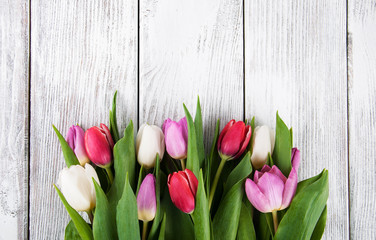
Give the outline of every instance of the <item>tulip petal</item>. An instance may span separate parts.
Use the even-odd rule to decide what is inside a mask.
[[[75,136],[76,134],[75,129],[75,125],[72,125],[69,129],[67,135],[66,140],[71,149],[74,151],[75,145]]]
[[[184,136],[184,127],[179,124],[179,123],[172,121],[169,122],[165,124],[167,125],[164,124],[164,133],[165,137],[166,149],[170,156],[175,159],[185,159],[187,155],[187,142]]]
[[[109,143],[105,133],[104,134],[103,130],[95,126],[87,130],[85,134],[85,148],[88,155],[91,161],[95,164],[102,167],[106,166],[111,163],[112,159],[112,149]]]
[[[195,205],[195,198],[192,193],[191,187],[189,186],[188,179],[180,172],[174,172],[170,178],[169,176],[168,186],[171,199],[175,206],[182,211],[186,213],[190,213],[194,211]]]
[[[297,179],[298,179],[296,170],[293,167],[286,182],[284,188],[283,192],[283,196],[282,205],[280,210],[287,208],[290,204],[296,192],[297,184]]]
[[[240,121],[237,121],[232,127],[228,129],[221,142],[220,152],[224,155],[232,157],[229,159],[233,159],[238,153],[239,152],[245,138],[245,134],[246,134],[245,130],[245,126],[244,122]]]
[[[261,192],[259,188],[251,179],[247,179],[245,185],[245,189],[247,197],[254,207],[259,211],[264,213],[272,211],[271,210],[271,209],[268,198]]]
[[[256,170],[254,174],[254,180],[253,181],[257,184],[259,180],[264,173],[265,172],[261,172],[257,170]]]
[[[291,159],[292,167],[297,171],[298,171],[300,163],[300,151],[296,148],[292,148],[292,154]]]
[[[189,185],[193,195],[196,196],[198,185],[198,180],[197,178],[191,170],[187,169],[186,168],[183,172],[186,174],[188,181]]]
[[[273,211],[278,210],[281,206],[284,187],[284,183],[283,182],[279,177],[268,172],[267,172],[263,174],[263,175],[259,180],[257,184],[257,185],[261,191],[269,201],[270,206]]]
[[[264,165],[261,170],[262,173],[269,172],[271,169],[272,168],[268,165]]]
[[[109,129],[105,124],[101,123],[100,126],[101,129],[103,133],[104,133],[111,148],[111,150],[113,149],[114,145],[114,143]]]
[[[182,117],[184,118],[180,119],[178,123],[179,123],[179,124],[182,128],[183,137],[184,137],[186,144],[188,141],[188,129],[186,117]]]
[[[219,136],[217,146],[217,147],[218,152],[221,148],[221,144],[223,139],[229,128],[230,128],[234,125],[235,121],[233,118],[232,120],[228,122],[224,128],[222,130]]]
[[[252,151],[251,162],[255,169],[259,169],[265,165],[268,159],[268,153],[272,153],[271,146],[270,131],[269,127],[265,126],[260,126],[262,127],[256,127],[253,134]]]
[[[154,219],[156,212],[156,203],[155,182],[155,178],[153,174],[148,174],[143,180],[138,193],[137,198],[138,216],[139,220],[146,221],[151,221]]]
[[[273,165],[270,171],[267,171],[270,173],[279,177],[283,182],[284,183],[285,183],[287,179],[279,169],[276,165]]]
[[[246,126],[245,129],[246,135],[244,139],[243,140],[242,146],[241,147],[237,154],[235,155],[234,159],[239,158],[243,153],[247,147],[249,143],[251,137],[252,131],[252,130],[251,126]]]
[[[158,127],[154,125],[149,125],[145,124],[147,125],[142,125],[137,135],[137,159],[140,164],[147,168],[152,168],[155,164],[156,154],[158,153],[161,160],[163,158],[165,146],[164,140],[164,136],[162,130]]]
[[[146,125],[147,127],[147,124],[145,123],[141,125],[138,131],[136,138],[136,152],[140,151],[139,150],[139,146],[140,146],[143,133],[143,131]]]

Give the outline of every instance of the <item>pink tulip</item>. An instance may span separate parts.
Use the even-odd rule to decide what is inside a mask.
[[[274,164],[271,169],[268,165],[264,165],[260,172],[256,170],[254,176],[254,180],[248,179],[246,180],[245,187],[246,193],[249,200],[256,209],[263,213],[272,212],[285,209],[289,206],[295,194],[297,185],[297,173],[294,167],[292,169],[287,179],[278,168]]]
[[[105,124],[100,124],[100,128],[96,126],[92,127],[85,132],[85,148],[88,155],[91,161],[96,165],[105,168],[111,164],[112,160],[112,150],[114,146],[114,143],[111,136],[110,132],[108,128]]]
[[[148,174],[143,180],[138,193],[137,198],[138,215],[138,219],[147,222],[151,221],[154,219],[156,212],[156,201],[155,182],[155,178],[153,174]]]
[[[73,125],[68,129],[67,140],[68,144],[74,152],[81,166],[83,166],[90,161],[86,152],[84,142],[84,137],[85,133],[83,129],[79,126],[77,125]]]
[[[183,171],[175,172],[169,175],[167,182],[171,199],[175,206],[182,211],[189,214],[193,212],[195,208],[195,198],[197,190],[198,185],[198,181],[196,177],[191,170],[187,169]]]
[[[298,172],[299,167],[300,163],[300,151],[296,148],[292,148],[292,152],[291,159],[292,167]]]
[[[235,159],[241,156],[245,150],[250,140],[251,136],[251,126],[246,126],[244,122],[240,121],[237,122],[233,119],[227,124],[221,132],[218,141],[217,145],[218,151],[222,159],[229,160]]]
[[[177,159],[185,159],[187,156],[188,131],[186,118],[184,116],[179,122],[173,121],[169,118],[164,122],[162,129],[165,136],[166,149],[168,153],[172,158]]]

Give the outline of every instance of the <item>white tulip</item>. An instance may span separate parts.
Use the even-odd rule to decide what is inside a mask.
[[[96,204],[96,197],[95,190],[92,178],[96,180],[99,185],[100,183],[97,174],[93,167],[90,164],[86,163],[84,167],[77,165],[73,165],[68,168],[64,168],[60,173],[59,179],[59,183],[61,190],[67,201],[72,207],[78,211],[88,211],[94,208]]]
[[[142,165],[146,168],[151,168],[155,166],[156,155],[158,152],[160,161],[163,157],[165,149],[165,145],[164,136],[162,130],[157,126],[153,125],[143,124],[140,128],[137,135],[136,140],[136,145],[137,159],[140,165]]]
[[[268,154],[269,152],[271,156],[272,155],[274,148],[275,138],[274,131],[273,131],[267,126],[261,126],[256,127],[253,134],[254,134],[252,144],[252,152],[251,161],[255,169],[259,169],[264,166],[267,162],[268,158]]]

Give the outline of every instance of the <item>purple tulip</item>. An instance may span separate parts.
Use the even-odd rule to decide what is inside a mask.
[[[81,166],[83,166],[90,161],[89,160],[87,153],[85,149],[84,141],[84,137],[85,133],[83,129],[77,125],[73,125],[68,129],[67,140],[68,144],[74,152],[78,159]]]
[[[300,151],[296,148],[292,148],[292,152],[291,159],[292,167],[298,172],[299,167],[300,163]]]
[[[187,156],[187,150],[188,134],[187,121],[185,117],[178,122],[176,122],[168,118],[164,123],[162,129],[163,127],[163,132],[165,136],[166,149],[168,153],[172,158],[177,159],[185,159]]]
[[[263,213],[272,212],[285,209],[289,206],[295,194],[297,185],[297,173],[294,167],[292,169],[287,179],[278,168],[274,164],[271,169],[268,165],[264,165],[260,172],[256,170],[254,176],[254,180],[248,179],[246,180],[245,187],[246,193],[249,200],[256,209]]]
[[[137,196],[138,218],[138,219],[143,221],[146,222],[152,221],[155,217],[156,211],[156,201],[155,182],[155,178],[153,174],[148,174],[144,179],[141,185]]]

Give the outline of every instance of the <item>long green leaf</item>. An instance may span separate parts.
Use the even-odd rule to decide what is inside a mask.
[[[154,173],[156,180],[156,184],[155,188],[156,192],[156,199],[157,205],[156,214],[151,227],[148,238],[150,240],[156,239],[161,235],[158,235],[158,231],[162,218],[160,198],[161,185],[160,166],[159,156],[157,153],[156,161],[155,170],[154,168]]]
[[[210,239],[210,230],[209,213],[208,200],[206,196],[204,185],[204,182],[202,170],[201,169],[199,176],[199,180],[198,187],[196,195],[195,209],[192,215],[194,222],[195,235],[197,240],[205,240]]]
[[[206,181],[207,181],[206,185],[206,189],[210,189],[211,185],[212,184],[210,184],[214,177],[217,169],[220,163],[220,159],[218,155],[217,148],[217,141],[219,134],[220,120],[218,119],[217,121],[211,148],[210,154],[208,159],[209,165],[208,169],[206,172]]]
[[[255,229],[253,223],[252,214],[244,203],[242,203],[241,211],[240,214],[238,230],[237,235],[237,240],[256,240],[256,234]]]
[[[290,172],[292,167],[291,164],[291,154],[292,144],[291,133],[283,121],[279,116],[277,111],[276,118],[276,126],[275,145],[273,155],[273,160],[274,162],[282,172],[285,176],[288,176]]]
[[[272,238],[272,235],[270,230],[269,225],[265,216],[264,217],[264,213],[261,213],[257,211],[255,211],[255,217],[256,221],[254,222],[256,231],[256,235],[257,239],[264,240],[268,240]]]
[[[160,231],[159,235],[158,240],[163,240],[165,239],[165,235],[166,221],[166,214],[164,214],[160,229]]]
[[[328,173],[326,169],[321,175],[321,177],[316,181],[303,188],[294,198],[288,210],[282,219],[277,230],[275,237],[276,240],[282,239],[286,239],[309,240],[311,237],[314,229],[326,205],[329,193],[328,178]]]
[[[109,129],[113,139],[115,143],[120,139],[118,129],[116,114],[116,105],[117,91],[116,91],[113,97],[112,109],[110,112],[110,124]]]
[[[61,192],[56,186],[57,185],[53,185],[59,196],[62,202],[71,218],[79,234],[83,240],[88,240],[93,239],[93,235],[92,231],[90,227],[86,222],[78,213],[75,209],[72,208],[66,200],[64,196]]]
[[[244,186],[244,180],[237,183],[230,189],[221,202],[213,220],[213,225],[214,239],[235,239],[237,234],[238,227],[241,207],[242,205],[242,199],[244,191],[243,184]]]
[[[119,201],[116,210],[116,220],[117,232],[120,240],[125,239],[140,239],[139,225],[138,220],[137,201],[133,191],[128,180],[128,177],[126,177],[126,181],[121,199]]]
[[[194,174],[197,177],[199,173],[200,166],[200,162],[198,153],[197,144],[197,138],[196,133],[195,126],[193,122],[192,117],[185,105],[183,105],[187,121],[188,131],[188,139],[187,160],[187,165],[186,163],[187,168],[191,170]]]
[[[94,238],[104,240],[108,239],[109,240],[113,240],[117,239],[115,218],[110,208],[110,205],[107,199],[105,194],[99,184],[93,179],[96,195],[96,206],[94,218],[93,223],[93,230]]]
[[[75,154],[68,144],[65,139],[57,129],[54,125],[52,125],[55,132],[60,142],[63,153],[67,167],[69,167],[72,165],[78,165],[79,163],[79,162]]]
[[[75,226],[73,221],[71,220],[68,224],[65,229],[65,235],[64,239],[67,240],[81,240],[82,238],[80,236],[78,231]]]
[[[200,102],[199,96],[197,99],[197,104],[195,118],[194,122],[196,135],[197,148],[199,160],[199,165],[202,169],[204,167],[205,153],[204,145],[203,128],[202,116]]]
[[[224,190],[224,195],[229,191],[232,186],[243,179],[244,179],[249,175],[250,175],[252,171],[252,167],[250,159],[250,152],[248,152],[243,158],[239,164],[235,167],[229,175],[226,182]]]
[[[112,206],[116,206],[116,202],[121,198],[124,187],[126,175],[127,171],[128,173],[129,181],[132,188],[135,188],[136,178],[136,162],[134,141],[133,124],[131,120],[124,133],[124,137],[119,140],[115,145],[113,150],[114,156],[114,163],[115,175],[114,182],[108,194],[109,201]]]
[[[311,239],[312,240],[319,240],[321,239],[324,232],[326,223],[327,215],[327,207],[326,205],[320,217],[312,234]]]

